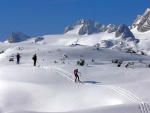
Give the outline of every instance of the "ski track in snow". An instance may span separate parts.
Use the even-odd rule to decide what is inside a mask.
[[[65,77],[70,81],[74,82],[74,75],[60,68],[52,66],[44,66],[40,65],[39,67],[40,67],[46,70],[51,70],[49,71],[55,72]],[[26,64],[24,65],[33,66],[30,64]]]
[[[149,102],[142,102],[144,101],[129,91],[117,86],[111,85],[107,85],[109,86],[105,85],[93,84],[86,83],[86,85],[98,85],[102,87],[108,88],[116,92],[121,95],[128,100],[133,103],[137,103],[138,104],[141,111],[141,113],[150,113],[150,106]],[[44,66],[40,65],[39,67],[44,69],[46,70],[50,70],[50,71],[58,73],[58,74],[63,76],[67,78],[69,81],[74,82],[74,75],[70,73],[65,70],[62,69],[54,66]],[[24,64],[28,66],[32,66],[32,65],[27,63],[28,64]],[[81,82],[80,84],[82,84]]]
[[[132,93],[120,87],[116,86],[105,86],[103,87],[107,87],[115,91],[120,94],[127,99],[134,103],[138,103],[141,111],[141,113],[150,113],[150,106],[149,102],[143,102],[141,98],[140,100],[140,98],[136,96]]]

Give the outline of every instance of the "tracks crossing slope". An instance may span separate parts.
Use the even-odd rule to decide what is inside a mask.
[[[141,113],[150,113],[150,106],[149,102],[145,102],[141,99],[129,91],[117,86],[111,85],[99,85],[102,87],[108,88],[116,92],[121,95],[128,100],[133,103],[137,103],[139,106],[139,110],[140,108]],[[65,77],[70,81],[74,82],[74,75],[68,72],[67,71],[57,67],[53,66],[43,66],[41,65],[38,67],[42,68],[46,70],[50,70],[50,71],[58,73],[58,74],[63,76]],[[32,65],[30,64],[24,64],[30,66]],[[90,83],[89,85],[91,85]],[[94,85],[93,83],[92,85]]]

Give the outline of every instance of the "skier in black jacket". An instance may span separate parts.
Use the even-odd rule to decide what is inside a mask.
[[[34,66],[36,66],[37,57],[36,54],[35,54],[32,59],[33,59],[34,63],[33,67]]]

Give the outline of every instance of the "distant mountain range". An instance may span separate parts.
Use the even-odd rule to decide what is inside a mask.
[[[106,25],[101,24],[92,20],[91,19],[87,20],[82,19],[75,24],[74,25],[70,25],[66,27],[64,33],[68,33],[70,31],[75,29],[77,25],[82,25],[78,32],[78,35],[89,35],[97,33],[104,32],[110,33],[115,32],[115,36],[116,38],[121,36],[124,40],[125,39],[130,37],[132,40],[135,40],[135,36],[134,35],[130,30],[134,29],[135,28],[140,32],[145,32],[150,30],[150,9],[148,8],[143,15],[138,15],[137,18],[132,25],[133,26],[129,26],[129,27],[124,24],[119,25],[121,26],[116,26],[112,24]]]
[[[74,30],[76,26],[81,25],[83,26],[79,29],[78,34],[81,35],[86,35],[84,34],[90,35],[94,33],[104,32],[107,31],[109,33],[113,32],[117,30],[117,26],[116,26],[112,24],[106,25],[108,26],[104,25],[100,24],[101,23],[95,22],[95,21],[90,19],[88,20],[80,19],[82,20],[79,20],[76,24],[72,26],[70,25],[66,27],[64,33],[66,33],[71,30]]]
[[[138,42],[138,38],[137,40],[132,30],[133,29],[137,29],[138,32],[146,32],[150,30],[150,9],[148,8],[143,15],[138,15],[136,19],[132,25],[128,27],[127,25],[123,24],[119,25],[121,26],[112,25],[114,24],[104,25],[102,24],[93,20],[89,19],[88,20],[82,19],[78,21],[73,25],[69,25],[65,28],[64,33],[65,34],[67,34],[71,32],[72,31],[76,30],[77,35],[83,36],[84,35],[89,35],[101,33],[113,33],[116,35],[114,36],[117,40],[119,38],[123,40],[127,40],[134,41]],[[24,41],[31,38],[32,37],[22,34],[24,33],[18,32],[12,32],[12,33],[7,40],[10,43],[15,43],[19,42]]]

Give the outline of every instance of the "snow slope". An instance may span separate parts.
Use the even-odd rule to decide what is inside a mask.
[[[81,37],[77,35],[73,34],[67,34],[63,35],[49,35],[43,36],[44,40],[34,43],[34,38],[24,42],[11,44],[7,43],[0,44],[0,49],[6,51],[0,55],[0,113],[54,113],[58,112],[69,113],[134,113],[150,113],[150,97],[149,93],[150,83],[150,75],[149,77],[150,69],[146,66],[150,64],[148,56],[143,55],[131,54],[125,53],[119,50],[115,50],[103,48],[97,50],[94,46],[90,46],[94,44],[96,40],[92,40],[92,36],[85,36]],[[77,67],[81,73],[80,78],[82,81],[82,83],[75,83],[74,80],[73,70]],[[38,60],[36,68],[33,66],[32,55],[37,54]],[[116,59],[124,61],[120,68],[116,66],[118,65],[111,62]],[[15,54],[21,53],[21,60],[19,65],[16,64]],[[77,61],[81,59],[85,59],[86,66],[81,66],[77,65]],[[72,46],[68,46],[78,40],[82,45]],[[129,62],[134,62],[134,65],[131,65],[127,68],[124,66]],[[9,58],[14,56],[15,62],[9,62]],[[89,46],[82,46],[88,42]],[[95,37],[98,35],[93,36]]]

